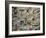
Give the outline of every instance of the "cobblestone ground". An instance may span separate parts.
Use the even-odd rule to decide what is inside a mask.
[[[12,7],[12,31],[24,31],[27,30],[25,31],[30,30],[40,30],[40,8],[30,7]]]

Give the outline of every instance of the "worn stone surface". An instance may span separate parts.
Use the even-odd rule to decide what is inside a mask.
[[[12,30],[14,31],[18,31],[19,29],[19,31],[32,30],[40,30],[40,8],[30,7],[12,7]]]

